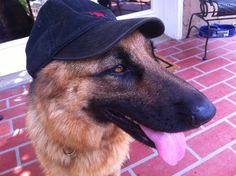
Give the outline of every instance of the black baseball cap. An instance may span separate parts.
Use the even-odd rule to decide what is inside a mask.
[[[48,0],[41,8],[38,15],[32,30],[26,47],[27,65],[27,72],[35,79],[38,72],[49,63],[54,60],[77,60],[84,59],[100,55],[106,52],[119,42],[123,38],[135,30],[139,30],[145,37],[150,38],[157,37],[164,33],[164,25],[159,19],[154,17],[129,19],[123,20],[117,20],[114,14],[109,9],[89,0]]]

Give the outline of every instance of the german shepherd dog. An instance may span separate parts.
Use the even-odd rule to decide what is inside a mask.
[[[140,32],[136,31],[123,39],[114,47],[105,54],[93,58],[75,61],[61,61],[55,60],[50,63],[39,72],[36,79],[32,82],[29,98],[29,105],[27,119],[27,129],[36,151],[37,156],[43,167],[46,175],[51,176],[118,176],[123,162],[126,160],[129,150],[130,136],[149,146],[157,148],[160,155],[163,159],[171,164],[175,164],[184,156],[184,136],[179,132],[198,127],[211,119],[215,113],[215,107],[205,96],[186,82],[167,71],[154,56],[150,40],[146,39]]]

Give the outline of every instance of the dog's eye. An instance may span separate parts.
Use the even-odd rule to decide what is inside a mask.
[[[126,69],[125,68],[123,65],[120,64],[116,66],[117,67],[112,68],[112,72],[115,73],[121,73],[125,72]]]

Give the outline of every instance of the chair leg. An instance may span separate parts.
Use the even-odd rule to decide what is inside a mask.
[[[188,28],[188,30],[186,38],[189,38],[192,28],[195,28],[199,30],[196,26],[192,25],[192,21],[194,16],[196,15],[197,16],[206,22],[208,26],[209,31],[210,29],[210,25],[208,21],[203,18],[199,16],[199,13],[193,13],[191,16]],[[203,56],[202,60],[207,60],[207,52],[208,52],[207,48],[209,39],[209,35],[207,33],[205,44],[204,56]]]
[[[206,39],[205,46],[204,55],[202,59],[203,61],[206,60],[207,60],[207,54],[208,50],[207,49],[209,39],[208,35]]]
[[[141,0],[139,1],[141,8],[141,10],[145,9],[143,7],[143,2]]]
[[[193,27],[192,26],[192,21],[195,14],[196,16],[196,13],[193,13],[191,16],[188,28],[188,30],[186,38],[189,38],[190,34],[191,31]]]
[[[204,55],[202,59],[203,60],[207,60],[208,44],[209,38],[210,29],[210,25],[208,21],[206,21],[208,26],[208,30],[206,38],[205,47]]]
[[[112,6],[112,2],[113,1],[109,0],[108,5],[108,6],[111,10]]]
[[[119,0],[116,0],[117,7],[120,14],[121,15],[122,15],[121,11],[120,4]]]

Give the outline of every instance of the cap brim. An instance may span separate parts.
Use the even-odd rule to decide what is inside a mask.
[[[75,60],[97,56],[102,54],[106,52],[118,43],[122,39],[128,35],[138,29],[144,36],[148,38],[152,38],[157,37],[163,34],[164,30],[164,25],[159,19],[155,18],[135,18],[137,19],[132,19],[112,21],[106,21],[105,23],[95,26],[88,31],[79,36],[74,40],[62,48],[54,57],[54,59],[59,60]]]

